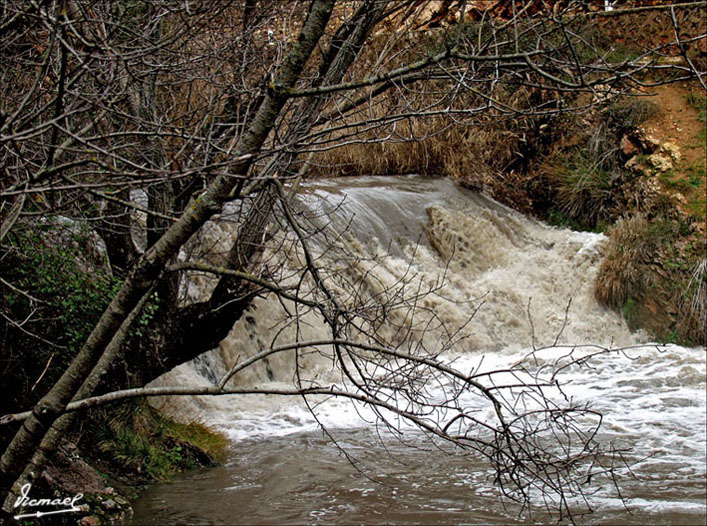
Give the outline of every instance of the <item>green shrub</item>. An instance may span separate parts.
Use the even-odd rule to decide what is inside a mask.
[[[636,301],[633,297],[629,296],[624,303],[622,310],[622,314],[625,320],[628,322],[629,326],[633,326],[636,322],[638,306]]]
[[[88,241],[86,232],[71,233],[68,240],[64,238],[53,239],[49,234],[45,235],[23,231],[14,236],[12,252],[7,258],[15,262],[13,267],[6,269],[16,287],[43,301],[42,309],[52,315],[42,320],[42,331],[58,345],[65,347],[73,355],[81,346],[120,285],[107,271],[97,268],[94,262],[87,261],[85,246]],[[30,309],[30,299],[25,296],[18,296],[12,307]]]
[[[7,395],[0,402],[0,409],[4,412],[31,407],[58,379],[86,340],[120,284],[108,271],[89,256],[87,232],[74,228],[67,228],[52,221],[38,222],[18,226],[6,237],[0,250],[0,274],[8,285],[2,285],[0,329],[4,335],[0,355],[3,365],[3,390]]]
[[[100,451],[109,455],[123,469],[144,475],[155,480],[164,480],[176,473],[223,460],[228,443],[225,436],[197,422],[186,424],[177,422],[164,417],[143,400],[121,404],[96,414],[94,425],[97,432],[84,440],[93,441]]]

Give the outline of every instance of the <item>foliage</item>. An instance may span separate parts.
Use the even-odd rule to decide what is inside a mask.
[[[704,310],[700,306],[704,299],[707,276],[703,270],[703,242],[698,245],[687,242],[692,239],[689,225],[678,217],[661,216],[650,220],[643,215],[638,214],[620,219],[611,229],[609,242],[596,281],[595,293],[600,301],[621,312],[631,328],[644,327],[661,339],[684,344],[707,341]]]
[[[161,415],[145,401],[124,403],[100,413],[93,424],[96,428],[95,436],[84,437],[84,440],[92,444],[111,458],[123,469],[143,475],[155,480],[163,480],[179,472],[223,460],[225,456],[227,440],[225,436],[197,422],[186,424],[171,420]]]
[[[583,229],[582,228],[581,224],[562,211],[556,208],[549,208],[546,213],[546,220],[550,225],[563,228],[567,228],[578,231]]]
[[[67,245],[63,243],[54,245],[51,240],[32,234],[17,235],[18,244],[14,247],[20,255],[21,264],[15,268],[18,275],[17,283],[20,288],[45,301],[55,312],[56,325],[50,333],[57,344],[67,346],[69,353],[75,353],[89,335],[94,324],[109,302],[120,283],[115,280],[105,271],[96,271],[91,263],[85,261],[85,253],[82,247],[88,243],[88,235],[84,232],[71,235],[71,242]],[[18,298],[27,308],[28,298]]]
[[[53,218],[43,222],[28,222],[10,235],[0,254],[0,272],[5,279],[13,283],[15,290],[4,289],[1,307],[6,318],[0,320],[5,338],[3,348],[4,375],[9,396],[0,405],[7,412],[10,408],[25,407],[44,393],[71,361],[89,335],[121,283],[110,271],[101,250],[99,238],[85,225],[60,218]],[[131,332],[131,338],[141,338],[160,304],[155,292],[138,318]],[[21,327],[11,324],[8,319],[23,322]]]
[[[4,364],[3,376],[8,395],[0,405],[4,409],[24,407],[46,391],[72,359],[89,334],[120,284],[100,263],[100,256],[95,253],[95,241],[86,229],[70,224],[57,228],[58,218],[43,223],[35,222],[27,224],[10,235],[0,254],[0,272],[4,278],[14,284],[15,289],[4,288],[1,307],[5,317],[0,321],[4,336],[2,356]]]
[[[621,172],[605,170],[593,163],[591,158],[578,154],[555,175],[558,186],[557,191],[558,207],[566,216],[577,224],[588,230],[598,229],[610,222],[620,208],[621,188],[623,181]]]

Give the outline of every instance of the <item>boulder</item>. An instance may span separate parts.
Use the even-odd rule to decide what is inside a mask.
[[[633,138],[628,135],[624,135],[621,139],[620,144],[620,148],[623,154],[628,157],[631,157],[641,152],[640,145],[638,145],[634,142]]]
[[[655,153],[649,156],[648,161],[655,169],[661,172],[666,172],[674,168],[673,160],[671,156],[664,153]]]
[[[660,146],[660,153],[670,156],[671,159],[676,162],[680,160],[681,156],[680,147],[673,142],[667,141]]]

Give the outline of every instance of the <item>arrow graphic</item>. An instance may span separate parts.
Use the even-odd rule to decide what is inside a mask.
[[[34,513],[15,515],[13,519],[18,520],[24,518],[39,518],[43,516],[58,514],[72,512],[80,511],[80,509],[76,507],[72,507],[67,509],[45,512],[38,511]]]

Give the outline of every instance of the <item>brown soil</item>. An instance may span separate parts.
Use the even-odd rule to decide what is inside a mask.
[[[649,134],[663,142],[669,141],[679,146],[681,157],[671,175],[673,188],[664,187],[665,192],[675,197],[676,193],[675,187],[679,187],[680,193],[685,199],[677,199],[676,206],[687,215],[697,216],[701,224],[698,228],[701,233],[705,231],[704,225],[707,214],[704,201],[707,190],[707,181],[705,177],[707,146],[701,136],[705,123],[700,121],[698,111],[688,100],[688,95],[692,94],[702,98],[706,94],[699,84],[693,82],[661,86],[650,90],[650,100],[658,105],[659,113],[648,121],[643,126]],[[690,183],[690,178],[698,174],[702,169],[700,185],[696,187]]]
[[[644,128],[652,135],[663,142],[670,141],[674,142],[681,147],[682,158],[678,167],[689,166],[694,163],[705,163],[705,145],[701,143],[699,137],[704,125],[698,119],[698,111],[688,102],[687,98],[690,93],[704,96],[704,91],[693,83],[688,83],[661,86],[650,90],[651,95],[648,99],[657,104],[660,110],[658,115],[644,124]]]

